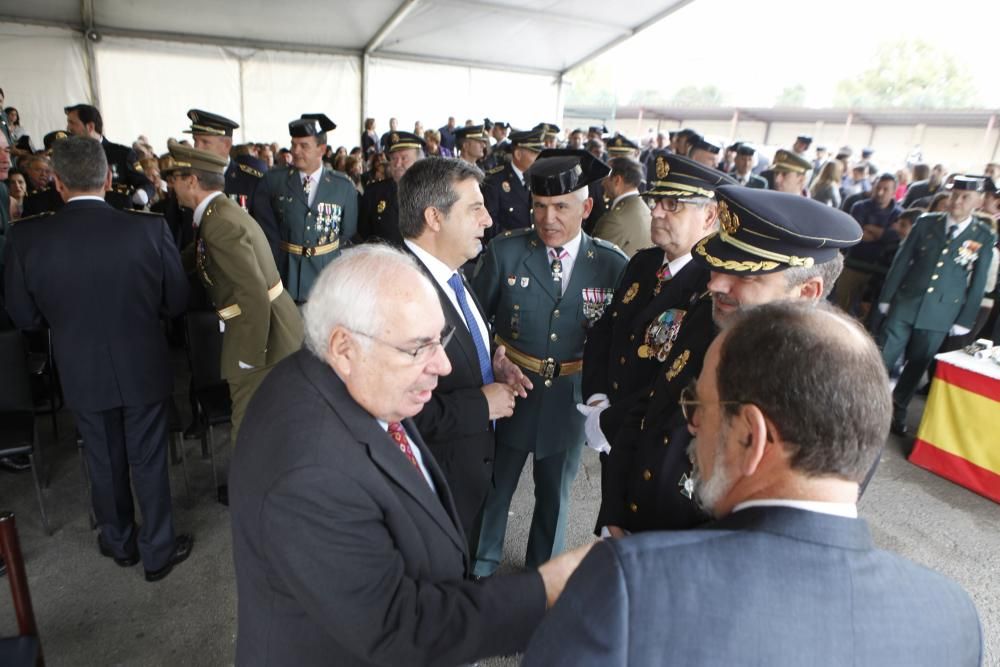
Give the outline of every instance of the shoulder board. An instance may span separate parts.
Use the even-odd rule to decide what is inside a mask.
[[[508,239],[524,237],[534,233],[534,227],[530,227],[528,228],[522,228],[514,230],[507,230],[495,238],[493,242],[502,241]]]
[[[633,255],[632,260],[636,260],[640,258],[644,258],[656,254],[661,260],[663,256],[663,250],[654,245],[640,250]],[[600,240],[599,238],[594,240]]]
[[[324,176],[330,176],[336,178],[340,178],[350,182],[353,188],[353,183],[350,179],[345,173],[329,168],[324,168]]]
[[[606,240],[596,237],[592,237],[594,244],[598,247],[624,255],[623,251],[615,244]]]
[[[54,215],[54,211],[45,211],[29,216],[27,216],[12,220],[9,221],[9,225],[13,226],[13,225],[47,217]]]
[[[254,168],[242,163],[238,163],[240,170],[257,178],[262,178],[264,174],[260,171]]]
[[[489,176],[500,173],[505,170],[507,164],[501,164],[490,169],[486,171],[486,175]]]

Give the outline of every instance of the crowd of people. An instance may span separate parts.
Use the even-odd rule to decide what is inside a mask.
[[[189,140],[171,140],[161,156],[141,136],[130,148],[108,141],[98,108],[66,106],[67,128],[49,133],[37,153],[8,113],[0,133],[0,222],[5,326],[50,330],[63,390],[86,452],[100,553],[124,568],[142,562],[147,582],[161,581],[193,552],[194,536],[174,531],[166,451],[171,342],[182,347],[184,313],[214,311],[222,338],[220,375],[230,387],[233,456],[217,500],[230,506],[238,600],[237,664],[464,664],[483,657],[525,651],[525,665],[653,664],[674,653],[691,663],[976,665],[981,661],[982,639],[976,610],[966,593],[948,579],[875,548],[855,504],[874,475],[889,430],[905,436],[909,405],[936,352],[1000,330],[996,313],[998,164],[979,174],[952,174],[917,163],[892,174],[875,168],[872,149],[810,152],[810,136],[767,156],[750,142],[720,143],[687,128],[638,141],[598,126],[566,132],[546,121],[524,130],[488,120],[404,132],[394,120],[381,136],[369,118],[357,147],[332,149],[336,123],[322,113],[305,113],[288,123],[288,144],[233,144],[236,121],[196,108],[187,113]],[[591,545],[563,549],[571,491],[585,446],[600,452],[602,498]],[[530,455],[535,502],[522,573],[500,575],[511,499]],[[737,620],[742,631],[705,642],[693,629]],[[186,436],[199,437],[206,424],[194,400]],[[640,627],[629,619],[673,613],[674,623]],[[136,526],[132,487],[144,521]]]

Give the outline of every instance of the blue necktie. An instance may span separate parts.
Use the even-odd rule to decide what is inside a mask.
[[[480,330],[468,303],[464,286],[460,276],[456,273],[449,278],[448,283],[455,293],[460,307],[475,346],[484,384],[493,384],[494,378],[490,354],[481,335]]]

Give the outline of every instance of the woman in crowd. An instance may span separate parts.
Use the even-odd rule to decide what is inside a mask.
[[[834,208],[839,208],[841,204],[840,186],[842,178],[842,166],[840,161],[832,160],[824,164],[818,176],[813,183],[810,189],[811,198]]]
[[[16,170],[11,170],[6,181],[9,193],[10,205],[10,220],[16,220],[22,216],[24,202],[27,192],[27,183],[24,175]]]
[[[435,129],[429,129],[424,132],[424,137],[426,144],[426,156],[453,157],[452,153],[448,148],[441,146],[441,136],[439,131]]]

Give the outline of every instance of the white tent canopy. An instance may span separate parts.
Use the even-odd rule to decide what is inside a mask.
[[[303,112],[325,112],[339,124],[330,143],[351,146],[357,142],[364,116],[376,117],[383,131],[387,116],[397,115],[402,129],[410,129],[416,119],[433,128],[453,114],[457,119],[490,117],[525,127],[562,116],[563,75],[575,66],[616,45],[682,7],[692,0],[619,0],[612,17],[604,0],[366,0],[362,2],[319,0],[216,2],[177,0],[165,4],[127,0],[36,0],[7,7],[0,17],[0,85],[37,145],[45,132],[65,126],[62,106],[89,100],[102,108],[108,137],[125,144],[144,132],[159,150],[186,126],[184,112],[198,106],[240,121],[237,141],[286,141],[288,121]]]

